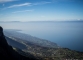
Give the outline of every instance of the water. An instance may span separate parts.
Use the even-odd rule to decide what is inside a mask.
[[[69,48],[73,50],[82,51],[83,51],[83,22],[32,22],[22,23],[16,22],[18,23],[0,23],[1,26],[5,29],[14,29],[23,30],[19,32],[23,33],[30,34],[30,35],[35,36],[40,38],[49,40],[50,41],[54,42],[63,47]]]

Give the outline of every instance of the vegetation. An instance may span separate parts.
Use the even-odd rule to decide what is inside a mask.
[[[69,48],[62,48],[57,45],[55,46],[58,46],[54,48],[53,46],[52,48],[50,44],[50,46],[50,47],[42,46],[44,45],[39,45],[28,40],[23,39],[19,38],[21,36],[16,35],[15,37],[13,34],[12,36],[10,35],[11,36],[7,35],[9,36],[5,35],[8,36],[6,38],[9,44],[9,45],[13,46],[15,51],[16,51],[22,55],[27,57],[31,57],[35,56],[37,59],[42,60],[82,60],[83,58],[83,52],[80,52],[68,49]],[[46,45],[50,43],[51,44],[52,42],[46,42]],[[44,40],[40,40],[42,41],[38,40],[41,42],[44,42]],[[17,38],[16,36],[17,36],[18,36]],[[29,36],[28,37],[29,39]],[[31,39],[31,36],[30,37]]]

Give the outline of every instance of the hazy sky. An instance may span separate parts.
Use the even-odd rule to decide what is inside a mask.
[[[56,20],[54,21],[65,20],[78,20],[83,19],[83,0],[0,0],[0,21],[50,21],[54,20],[52,21]]]

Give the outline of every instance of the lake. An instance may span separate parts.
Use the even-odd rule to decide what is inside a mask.
[[[8,23],[4,22],[6,23],[0,23],[0,27],[1,26],[5,29],[14,29],[23,30],[19,32],[27,34],[29,34],[36,37],[49,40],[50,41],[57,43],[59,46],[69,48],[73,50],[82,51],[83,53],[83,22],[6,22]]]

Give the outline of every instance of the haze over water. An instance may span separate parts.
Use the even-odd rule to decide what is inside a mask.
[[[83,51],[83,22],[24,22],[26,23],[22,22],[16,22],[12,23],[14,22],[11,22],[7,23],[0,23],[0,27],[1,26],[5,29],[10,29],[23,30],[19,32],[27,34],[29,34],[36,37],[49,40],[50,41],[54,42],[61,46],[62,47],[70,48],[70,49],[79,51]]]

